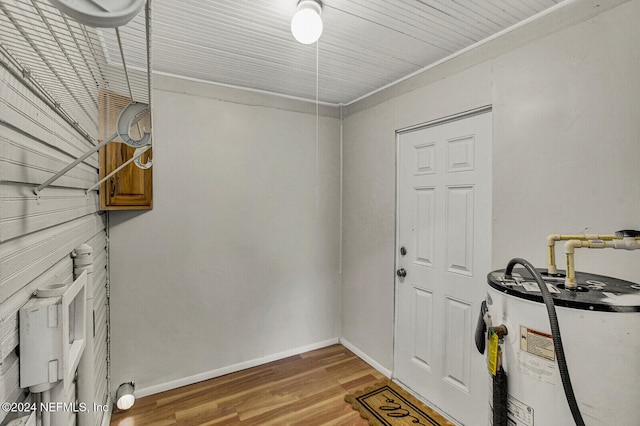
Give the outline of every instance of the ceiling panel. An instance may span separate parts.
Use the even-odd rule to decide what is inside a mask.
[[[554,0],[323,0],[324,33],[317,44],[303,45],[295,41],[290,32],[290,20],[296,10],[297,0],[186,0],[182,1],[152,0],[152,64],[154,71],[204,81],[276,93],[287,96],[311,100],[316,99],[316,64],[319,102],[333,104],[347,104],[409,75],[561,2]],[[145,69],[144,20],[140,17],[121,29],[126,61],[132,68]],[[107,57],[112,64],[122,63],[114,30],[100,30]]]

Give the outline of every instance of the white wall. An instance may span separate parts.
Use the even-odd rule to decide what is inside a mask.
[[[482,242],[492,253],[493,268],[503,268],[511,257],[523,257],[542,267],[546,264],[545,236],[551,233],[608,233],[625,228],[640,229],[638,190],[640,147],[640,78],[639,28],[640,2],[631,1],[606,11],[589,1],[576,2],[545,17],[347,108],[344,124],[343,279],[343,337],[385,368],[393,368],[393,316],[395,229],[395,130],[486,105],[493,105],[493,200],[484,207],[493,209],[492,242]],[[637,252],[583,252],[577,254],[577,269],[640,282],[640,264]]]
[[[315,110],[314,104],[158,76],[154,77],[153,108],[154,144],[153,166],[154,210],[144,213],[110,212],[112,360],[114,385],[133,379],[140,394],[152,393],[308,348],[337,341],[340,330],[339,220],[340,123],[333,109],[323,108],[319,123],[318,157],[316,163]]]
[[[321,121],[317,179],[314,106],[301,102],[157,76],[154,83],[154,211],[142,213],[111,212],[110,216],[113,386],[134,379],[142,393],[154,392],[342,338],[384,368],[392,370],[395,225],[395,130],[481,106],[492,105],[494,121],[493,171],[493,201],[485,206],[493,211],[492,242],[484,242],[492,254],[494,268],[502,268],[511,257],[522,256],[541,266],[545,263],[544,237],[551,232],[610,232],[623,228],[640,228],[636,215],[640,202],[633,187],[640,174],[634,164],[640,153],[638,118],[640,57],[633,41],[640,38],[636,22],[640,14],[639,2],[618,0],[602,5],[587,0],[575,2],[525,26],[346,108],[344,131],[343,235],[342,280],[339,274],[339,120],[325,107]],[[578,253],[578,269],[640,281],[637,253],[586,253]]]

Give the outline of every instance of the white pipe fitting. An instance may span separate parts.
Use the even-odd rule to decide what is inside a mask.
[[[567,259],[567,269],[565,281],[565,288],[575,289],[577,286],[575,275],[575,256],[574,258],[575,249],[583,247],[597,249],[609,248],[618,249],[633,250],[640,249],[640,237],[609,238],[606,240],[601,239],[610,236],[602,236],[585,234],[585,240],[577,239],[570,239],[565,244],[565,252]],[[556,235],[547,237],[548,244],[550,239]]]
[[[631,250],[640,249],[640,241],[636,238],[630,237],[626,237],[620,240],[613,240],[612,243],[613,243],[612,247],[616,249],[620,249]]]

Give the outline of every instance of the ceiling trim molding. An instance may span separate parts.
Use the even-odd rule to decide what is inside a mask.
[[[172,92],[195,96],[204,97],[251,106],[260,106],[280,109],[303,113],[316,114],[316,101],[255,89],[240,87],[180,76],[162,72],[154,71],[152,78],[152,89]],[[319,115],[325,117],[340,118],[340,105],[319,102]]]

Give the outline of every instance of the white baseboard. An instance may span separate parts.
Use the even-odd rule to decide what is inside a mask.
[[[222,376],[228,374],[282,359],[291,356],[318,349],[339,343],[338,337],[278,353],[224,367],[207,372],[179,379],[164,383],[134,390],[136,398],[140,398],[184,386]]]
[[[374,360],[358,348],[352,344],[347,340],[343,338],[339,338],[339,342],[344,346],[366,362],[372,367],[388,378],[391,378],[392,374],[392,371],[383,366],[379,363]]]

